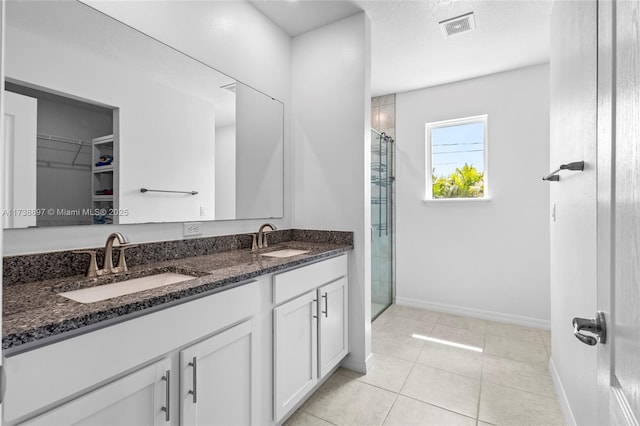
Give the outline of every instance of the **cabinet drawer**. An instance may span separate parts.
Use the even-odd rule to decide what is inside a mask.
[[[274,304],[278,304],[314,289],[324,284],[331,282],[348,275],[348,258],[346,253],[337,257],[326,260],[290,271],[274,275]]]

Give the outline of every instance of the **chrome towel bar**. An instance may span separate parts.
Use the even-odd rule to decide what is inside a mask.
[[[177,193],[195,195],[199,193],[196,191],[182,191],[162,190],[156,190],[152,189],[142,188],[140,190],[141,193],[152,192],[174,193]]]

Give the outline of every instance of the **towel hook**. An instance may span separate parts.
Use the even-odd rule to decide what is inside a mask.
[[[560,165],[558,169],[543,177],[542,176],[542,180],[547,181],[559,181],[560,177],[558,173],[563,170],[578,171],[584,171],[584,161],[576,161],[578,162],[573,162],[565,164]]]

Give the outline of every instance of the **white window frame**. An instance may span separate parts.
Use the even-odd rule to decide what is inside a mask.
[[[453,119],[427,123],[425,125],[425,143],[426,147],[425,152],[425,201],[438,203],[459,202],[474,202],[489,201],[488,182],[488,114],[480,115],[456,119]],[[483,157],[483,177],[484,189],[482,198],[433,198],[432,165],[432,139],[431,135],[433,129],[475,123],[482,122],[484,126]]]

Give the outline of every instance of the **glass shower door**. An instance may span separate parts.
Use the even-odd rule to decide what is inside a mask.
[[[372,129],[371,176],[371,272],[371,310],[373,319],[385,310],[393,302],[393,279],[394,275],[393,268],[393,186],[394,181],[393,172],[393,160],[394,146],[393,139]]]

